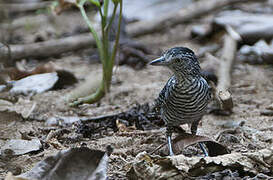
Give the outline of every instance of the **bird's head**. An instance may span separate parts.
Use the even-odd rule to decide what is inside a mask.
[[[165,66],[171,69],[175,74],[179,73],[186,74],[199,74],[200,72],[200,68],[199,63],[193,51],[188,48],[184,47],[174,47],[164,52],[162,56],[154,60],[149,63],[150,65],[159,66]]]

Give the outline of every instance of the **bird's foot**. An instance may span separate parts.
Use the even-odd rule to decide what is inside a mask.
[[[208,157],[208,153],[205,147],[203,146],[205,146],[204,143],[198,143],[200,147],[203,152],[205,157]]]
[[[172,148],[171,137],[172,136],[167,136],[167,139],[169,151],[169,155],[172,156],[174,155]]]

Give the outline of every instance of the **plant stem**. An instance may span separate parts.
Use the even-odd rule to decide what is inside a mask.
[[[97,47],[99,51],[99,55],[102,62],[102,64],[104,64],[103,59],[103,55],[102,44],[97,33],[93,27],[90,21],[87,16],[84,8],[83,5],[78,5],[78,9],[79,8],[82,15],[84,19],[84,20],[87,24],[95,40]]]
[[[100,7],[99,10],[99,11],[101,19],[101,26],[104,26],[105,22],[104,24],[105,19],[102,17],[104,17],[102,11]]]
[[[109,58],[109,63],[107,63],[107,70],[105,74],[106,75],[104,80],[105,80],[106,87],[105,89],[106,91],[110,91],[110,85],[112,77],[113,66],[115,61],[116,56],[118,47],[119,47],[119,41],[120,29],[122,17],[122,0],[120,3],[120,10],[118,26],[118,30],[116,34],[115,43],[112,51],[111,58],[110,60]],[[114,11],[111,18],[112,19],[114,18],[116,13],[117,6],[115,3]],[[109,33],[109,29],[106,29],[106,33],[108,34]],[[109,22],[109,24],[111,23],[113,22]]]
[[[103,55],[103,62],[104,60],[103,69],[103,76],[104,90],[108,91],[110,84],[111,80],[109,83],[108,80],[108,71],[111,70],[107,67],[110,65],[108,65],[110,60],[109,55],[109,46],[108,35],[105,30],[104,30],[107,23],[107,11],[109,3],[109,0],[105,0],[104,3],[104,12],[102,15],[102,11],[100,8],[101,22],[101,31],[102,37]]]
[[[99,53],[103,68],[103,78],[101,82],[100,86],[96,91],[96,92],[90,95],[83,98],[80,98],[69,105],[74,106],[84,103],[94,103],[100,100],[110,89],[111,82],[112,78],[113,67],[115,59],[117,53],[117,49],[119,45],[119,41],[120,29],[122,17],[122,0],[119,2],[120,6],[120,10],[118,26],[118,30],[116,34],[115,43],[112,52],[109,51],[109,38],[108,40],[109,30],[115,17],[118,4],[115,4],[115,5],[112,16],[109,23],[105,29],[107,22],[107,16],[108,10],[109,0],[105,0],[104,10],[104,14],[103,15],[101,9],[100,8],[102,35],[102,39],[100,40],[96,32],[92,26],[87,16],[83,6],[84,3],[78,5],[79,8],[83,17],[87,24],[95,40],[99,51]]]
[[[105,30],[107,33],[108,34],[110,28],[111,28],[113,21],[115,17],[118,4],[114,4],[114,9],[110,20],[105,29]]]
[[[105,95],[105,91],[104,82],[102,81],[99,88],[96,91],[96,92],[88,96],[82,97],[84,98],[79,98],[79,99],[71,103],[70,102],[70,106],[76,106],[83,103],[94,103],[98,101]]]
[[[110,66],[113,67],[115,61],[116,53],[117,55],[117,50],[119,46],[119,39],[121,26],[122,14],[122,0],[120,0],[120,4],[119,2],[120,6],[119,18],[118,25],[118,30],[116,35],[115,42],[113,49],[110,64],[111,62]]]
[[[108,14],[108,12],[109,0],[104,0],[104,17],[107,18]]]

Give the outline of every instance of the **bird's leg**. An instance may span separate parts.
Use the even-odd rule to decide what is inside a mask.
[[[167,140],[169,151],[169,155],[172,156],[174,155],[172,148],[171,136],[172,136],[173,131],[173,127],[167,126],[166,134],[167,138]]]
[[[192,123],[191,126],[191,133],[194,135],[196,135],[197,131],[197,126],[198,128],[199,121],[196,121]],[[198,143],[206,158],[208,155],[208,153],[205,147],[204,143]]]

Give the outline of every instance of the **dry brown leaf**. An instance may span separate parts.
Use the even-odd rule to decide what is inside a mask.
[[[118,120],[116,120],[116,125],[120,133],[121,131],[122,133],[125,132],[133,132],[131,131],[136,130],[136,127],[134,126],[130,126],[128,127],[123,123]]]
[[[47,143],[52,146],[56,149],[61,150],[66,148],[55,138],[51,138],[53,139],[48,140]]]
[[[34,166],[31,170],[20,175],[18,177],[30,179],[48,180],[49,179],[63,179],[67,180],[84,179],[88,179],[105,180],[107,177],[106,173],[107,171],[108,159],[113,150],[109,145],[105,151],[107,152],[103,151],[95,150],[84,147],[78,148],[74,148],[66,150],[63,150],[59,152],[54,156],[47,157],[45,160],[41,161]]]
[[[223,169],[240,170],[239,173],[256,175],[260,173],[268,174],[273,172],[273,145],[272,147],[260,150],[256,152],[242,153],[234,153],[213,157],[187,157],[183,155],[162,157],[158,156],[152,156],[145,152],[142,152],[137,155],[130,170],[127,174],[130,177],[136,176],[137,178],[146,179],[183,179],[189,176],[199,176],[223,170]]]
[[[44,64],[43,64],[37,67],[33,70],[29,71],[20,70],[20,69],[14,67],[12,68],[8,68],[2,71],[5,73],[9,76],[11,80],[19,80],[28,76],[38,74],[49,73],[54,72],[56,71],[55,66],[53,62],[49,62]]]
[[[36,107],[37,103],[26,99],[20,98],[19,98],[17,102],[14,104],[8,101],[0,99],[0,111],[3,112],[14,112],[19,115],[25,119],[27,119],[34,111]]]
[[[68,9],[73,6],[77,4],[77,0],[58,0],[58,4],[57,6],[53,8],[53,11],[58,15],[62,13],[60,12],[62,12],[67,9]]]
[[[183,149],[191,145],[193,145],[197,143],[205,143],[205,144],[208,149],[209,156],[214,156],[221,155],[229,153],[229,151],[226,147],[215,141],[210,138],[204,136],[188,134],[187,132],[176,137],[173,141],[173,150],[175,154],[179,154]],[[168,155],[169,153],[169,151],[167,145],[165,145],[162,151],[162,152],[164,155]]]
[[[16,177],[10,172],[8,172],[4,180],[28,180],[28,179],[17,177]]]

